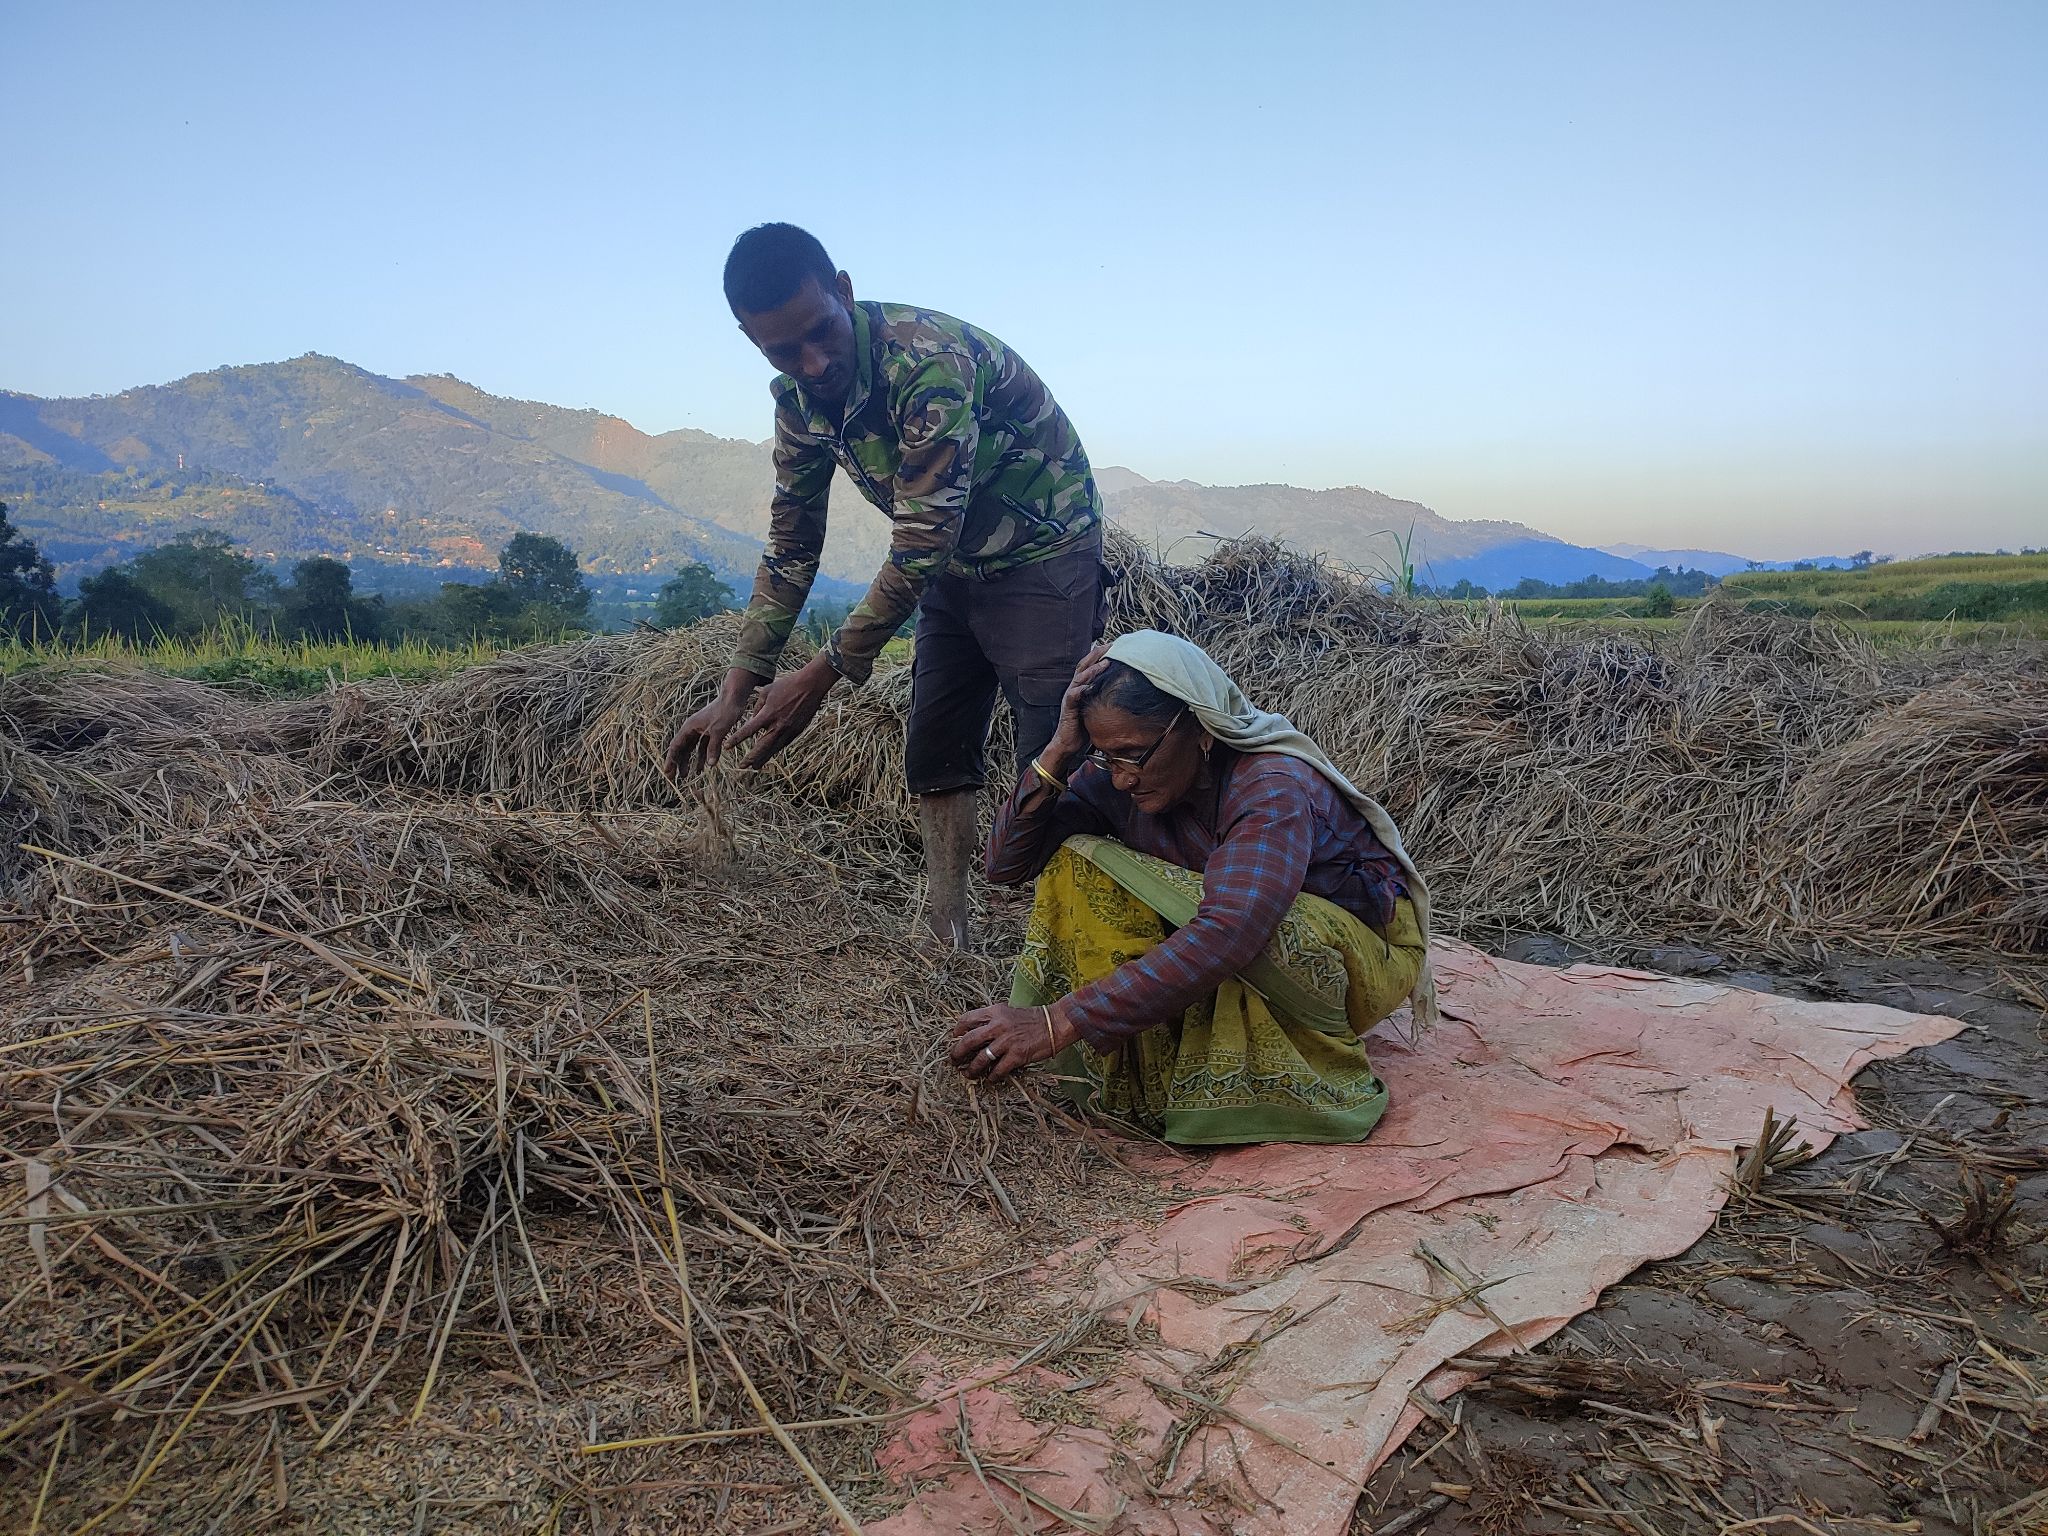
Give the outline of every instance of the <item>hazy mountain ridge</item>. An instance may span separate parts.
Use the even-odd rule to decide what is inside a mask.
[[[773,483],[772,443],[723,438],[687,427],[654,436],[606,413],[494,396],[450,375],[412,376],[405,381],[497,430],[523,437],[601,472],[626,476],[668,504],[761,542],[767,539]],[[831,506],[854,512],[831,519],[821,569],[826,576],[866,585],[888,554],[891,526],[842,475],[835,475]],[[764,423],[770,418],[766,390],[762,394]]]
[[[1318,491],[1278,484],[1210,486],[1188,481],[1152,481],[1118,466],[1098,472],[1113,517],[1129,531],[1170,558],[1181,542],[1206,534],[1230,538],[1254,532],[1325,553],[1368,572],[1394,572],[1405,554],[1422,583],[1447,586],[1466,578],[1487,586],[1511,585],[1524,576],[1567,581],[1593,575],[1622,580],[1652,574],[1649,566],[1563,541],[1511,520],[1450,520],[1423,504],[1354,485]]]
[[[1701,570],[1718,577],[1749,569],[1790,570],[1805,566],[1821,568],[1845,568],[1853,565],[1853,558],[1845,556],[1817,556],[1794,560],[1758,561],[1727,552],[1692,549],[1663,549],[1631,543],[1617,543],[1601,546],[1606,552],[1655,566]]]
[[[515,531],[545,532],[567,540],[594,571],[661,571],[700,558],[744,588],[766,534],[773,480],[769,445],[684,429],[650,435],[605,412],[499,397],[446,374],[390,379],[336,359],[310,353],[287,362],[231,367],[104,397],[53,400],[0,392],[0,465],[38,465],[109,477],[133,469],[166,481],[183,471],[227,475],[280,495],[185,498],[175,484],[147,504],[146,520],[167,537],[181,515],[285,559],[316,551],[461,568],[487,565]],[[1279,484],[1220,486],[1151,479],[1114,464],[1097,469],[1112,519],[1170,558],[1188,558],[1199,536],[1266,535],[1373,573],[1398,570],[1404,549],[1421,582],[1449,586],[1462,578],[1499,588],[1529,575],[1552,581],[1648,576],[1648,564],[1567,543],[1513,521],[1452,521],[1422,504],[1358,486],[1313,491]],[[824,576],[863,585],[886,557],[891,524],[842,479],[836,480]],[[59,504],[82,509],[94,495],[46,488],[42,506],[60,520],[25,523],[78,557],[128,542],[109,518],[138,499],[111,479],[109,504],[65,527]]]
[[[696,557],[729,570],[752,566],[759,541],[672,506],[645,487],[569,458],[530,438],[508,433],[415,387],[331,358],[310,354],[284,363],[228,368],[103,397],[49,400],[0,394],[0,432],[17,444],[12,456],[92,472],[129,467],[157,471],[203,468],[282,488],[318,508],[331,525],[330,546],[457,565],[487,564],[513,532],[554,532],[587,558],[619,570],[658,568]]]
[[[9,508],[9,517],[53,563],[67,589],[77,578],[126,561],[184,533],[202,529],[219,532],[260,560],[276,564],[311,555],[341,555],[351,550],[331,518],[302,498],[275,486],[262,486],[219,471],[134,469],[98,471],[69,468],[46,456],[38,462],[6,464],[7,445],[0,441],[0,502]]]

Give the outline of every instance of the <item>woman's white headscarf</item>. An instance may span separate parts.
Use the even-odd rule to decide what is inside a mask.
[[[1112,643],[1106,655],[1140,673],[1158,689],[1186,703],[1204,730],[1216,740],[1242,754],[1275,753],[1303,760],[1322,773],[1359,813],[1402,868],[1426,947],[1430,937],[1429,903],[1425,882],[1406,849],[1397,826],[1385,809],[1353,784],[1318,745],[1282,715],[1258,709],[1205,651],[1187,640],[1153,629],[1126,633]],[[1418,1023],[1430,1023],[1437,1008],[1427,952],[1411,999]]]

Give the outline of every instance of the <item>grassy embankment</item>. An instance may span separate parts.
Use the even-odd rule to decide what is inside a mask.
[[[93,666],[140,667],[174,676],[280,697],[311,696],[334,684],[387,676],[418,680],[441,677],[502,654],[506,648],[480,639],[455,649],[408,638],[386,643],[345,640],[273,639],[246,625],[231,624],[194,638],[163,637],[139,645],[120,638],[29,644],[0,640],[0,676],[32,667]],[[883,662],[908,661],[910,641],[897,637],[884,646]]]
[[[2048,637],[2048,554],[2009,556],[1947,556],[1851,570],[1744,572],[1726,578],[1717,599],[1797,618],[1824,616],[1840,619],[1881,644],[1909,645],[1925,641],[1995,642],[2012,638]],[[31,666],[84,664],[136,665],[177,676],[283,696],[315,694],[334,683],[384,676],[418,679],[439,677],[500,654],[500,647],[480,640],[452,650],[410,638],[386,643],[271,639],[245,625],[232,625],[197,638],[166,638],[140,645],[113,638],[53,645],[0,642],[0,675]],[[1543,598],[1507,601],[1528,622],[1589,622],[1622,624],[1648,631],[1685,624],[1701,599],[1680,599],[1671,617],[1649,617],[1642,598]],[[908,660],[910,642],[903,637],[889,642],[885,659]]]
[[[480,641],[453,650],[410,639],[387,644],[348,640],[276,640],[240,624],[191,638],[162,637],[142,644],[115,637],[50,644],[0,643],[0,675],[34,667],[83,665],[138,666],[174,676],[284,696],[316,694],[332,684],[386,675],[419,680],[441,676],[500,654],[497,647]]]
[[[1991,640],[2048,633],[2048,554],[1987,556],[1945,556],[1849,570],[1735,572],[1724,580],[1716,596],[1750,608],[1798,617],[1833,616],[1882,642],[1944,637]],[[1626,621],[1652,628],[1681,624],[1702,599],[1680,599],[1671,618],[1650,618],[1643,598],[1542,598],[1512,601],[1509,605],[1528,621]]]

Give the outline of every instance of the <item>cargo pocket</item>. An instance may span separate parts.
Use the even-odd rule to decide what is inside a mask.
[[[1099,557],[1092,548],[1018,568],[993,579],[970,593],[970,622],[983,651],[1003,678],[1041,678],[1058,673],[1064,682],[1096,637],[1101,598]]]
[[[1020,674],[1016,679],[1015,686],[1018,702],[1025,708],[1050,708],[1057,713],[1073,675],[1073,669],[1055,671],[1049,670]]]
[[[1054,595],[1064,600],[1072,600],[1083,595],[1089,584],[1102,582],[1104,569],[1100,542],[1092,542],[1085,546],[1014,568],[995,580],[1018,583],[1018,589]]]
[[[1011,711],[1015,735],[1016,761],[1020,774],[1027,763],[1042,751],[1057,727],[1061,703],[1072,678],[1072,667],[1059,670],[1038,670],[1019,674],[1005,690]]]

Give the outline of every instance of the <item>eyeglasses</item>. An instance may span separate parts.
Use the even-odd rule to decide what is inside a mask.
[[[1098,749],[1090,749],[1086,759],[1107,772],[1120,767],[1141,773],[1187,712],[1185,708],[1176,714],[1158,738],[1143,751],[1135,756],[1113,755]]]

